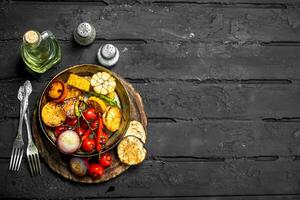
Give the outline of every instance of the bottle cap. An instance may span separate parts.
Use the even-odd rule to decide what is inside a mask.
[[[24,34],[23,39],[26,43],[31,44],[35,44],[39,42],[40,38],[38,32],[31,30],[28,31]]]
[[[92,43],[95,39],[96,35],[96,31],[94,27],[90,24],[86,22],[83,22],[82,24],[81,22],[75,30],[74,33],[74,37],[75,41],[81,45],[88,45]]]
[[[111,44],[105,44],[100,47],[97,54],[98,61],[99,61],[101,65],[108,67],[110,67],[114,65],[118,62],[119,57],[119,53],[118,48]]]

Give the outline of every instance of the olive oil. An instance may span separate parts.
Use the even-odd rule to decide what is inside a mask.
[[[23,37],[23,42],[21,46],[21,54],[22,58],[26,65],[29,70],[38,73],[43,73],[59,62],[61,59],[61,49],[58,43],[53,34],[49,31],[45,31],[40,34],[40,33],[36,31],[30,30],[25,33]]]

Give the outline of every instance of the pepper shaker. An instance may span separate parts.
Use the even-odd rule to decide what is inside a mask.
[[[117,63],[119,59],[119,50],[114,45],[110,44],[104,44],[106,45],[102,45],[98,50],[97,57],[100,64],[106,67],[111,67]]]
[[[96,31],[94,27],[94,26],[89,23],[85,22],[81,23],[80,23],[76,29],[75,28],[73,35],[74,33],[74,38],[77,43],[81,45],[88,45],[92,43],[95,39],[96,35]]]

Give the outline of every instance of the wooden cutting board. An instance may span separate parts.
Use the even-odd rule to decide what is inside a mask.
[[[62,176],[73,181],[84,183],[98,183],[107,181],[121,174],[127,170],[130,166],[121,163],[116,154],[115,148],[110,151],[113,158],[113,164],[109,168],[105,169],[105,173],[101,178],[97,179],[93,179],[88,176],[82,177],[78,177],[70,172],[69,167],[69,161],[72,156],[67,156],[60,153],[46,138],[43,134],[39,124],[38,119],[37,112],[35,111],[33,116],[32,125],[32,131],[35,143],[39,151],[40,155],[50,168],[57,173]],[[140,121],[146,129],[147,125],[147,118],[144,109],[141,97],[134,89],[131,84],[119,77],[123,83],[129,95],[131,107],[130,114],[130,119]]]

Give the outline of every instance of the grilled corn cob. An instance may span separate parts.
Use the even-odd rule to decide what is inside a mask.
[[[70,74],[69,78],[67,82],[67,84],[74,87],[84,91],[88,92],[90,88],[90,82],[86,79],[82,77],[78,76],[74,74]]]

